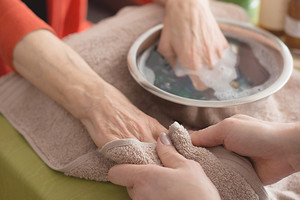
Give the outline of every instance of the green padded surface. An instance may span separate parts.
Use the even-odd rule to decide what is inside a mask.
[[[4,117],[0,113],[0,199],[7,200],[59,200],[121,200],[125,200],[130,199],[124,187],[120,187],[112,184],[85,180],[66,176],[47,167],[31,148],[21,135],[14,129]]]

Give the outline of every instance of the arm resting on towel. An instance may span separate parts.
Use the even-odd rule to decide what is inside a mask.
[[[49,31],[45,30],[36,30],[26,35],[16,46],[13,53],[13,64],[16,71],[28,80],[34,85],[52,98],[70,112],[84,124],[92,138],[99,148],[109,141],[121,138],[136,138],[142,141],[149,142],[154,142],[160,132],[166,129],[154,119],[146,115],[129,102],[129,100],[116,89],[100,78],[78,54]]]

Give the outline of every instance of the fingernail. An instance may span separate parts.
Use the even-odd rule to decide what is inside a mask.
[[[163,144],[168,145],[172,145],[172,144],[166,133],[162,132],[160,134],[160,139]]]

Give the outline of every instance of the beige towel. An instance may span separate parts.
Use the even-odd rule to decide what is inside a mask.
[[[156,98],[139,87],[130,76],[126,66],[126,57],[129,47],[138,36],[146,30],[156,24],[161,23],[163,16],[163,9],[153,5],[150,5],[135,9],[131,8],[123,10],[116,16],[100,23],[84,33],[72,35],[65,41],[80,54],[98,74],[121,91],[137,106],[145,112],[151,115],[167,126],[176,120],[194,127],[206,126],[219,121],[225,117],[233,114],[246,112],[251,115],[257,115],[261,118],[285,121],[298,120],[296,113],[298,108],[294,110],[293,106],[298,104],[297,98],[283,106],[284,97],[294,98],[299,81],[299,74],[295,73],[290,83],[282,91],[284,96],[279,93],[265,100],[267,102],[251,104],[227,109],[211,110],[188,109]],[[119,143],[117,142],[107,144],[100,154],[85,129],[79,121],[75,119],[66,111],[19,76],[13,74],[0,78],[0,111],[26,139],[37,153],[49,167],[69,175],[95,180],[105,180],[109,168],[120,161],[113,156],[112,151],[105,151],[111,147],[119,148]],[[238,164],[230,159],[240,158],[223,152],[220,148],[210,149],[210,153],[206,151],[197,151],[184,139],[172,139],[178,151],[188,158],[192,158],[204,165],[199,157],[201,152],[207,152],[206,156],[210,157],[216,167],[208,167],[218,171],[219,167],[227,168],[221,172],[230,174],[242,183],[238,188],[227,190],[222,181],[218,181],[218,177],[227,177],[222,174],[216,176],[208,170],[206,171],[217,186],[224,199],[228,194],[245,196],[237,196],[236,199],[253,199],[256,194],[263,199],[265,195],[259,181],[250,177],[257,177],[248,174],[253,174],[253,170],[244,159],[239,159]],[[153,150],[155,144],[133,143],[129,139],[126,148],[135,149],[127,151],[128,155],[124,155],[121,160],[131,159],[136,153],[136,144],[149,152],[145,155],[154,155]],[[228,16],[232,13],[238,13],[238,19],[245,19],[245,13],[233,5],[218,4],[212,8],[217,14],[218,9],[222,8],[222,14]],[[297,194],[289,184],[282,184],[281,190],[276,190],[277,184],[269,190],[273,198],[279,197],[275,195],[287,196],[283,193],[287,191]],[[146,156],[140,159],[127,161],[137,163],[159,163],[157,159]],[[176,112],[170,113],[162,112],[166,103],[169,108],[174,107]],[[298,179],[289,179],[288,183],[298,184]],[[181,118],[182,113],[186,116],[187,121]],[[234,192],[238,190],[245,191],[241,194]],[[265,103],[273,109],[264,108]],[[190,148],[189,152],[182,151]],[[260,114],[256,113],[259,108]],[[179,141],[186,141],[186,144]]]
[[[192,159],[200,163],[208,177],[209,177],[216,186],[223,200],[224,199],[247,199],[251,200],[258,199],[267,199],[267,194],[263,187],[252,166],[248,160],[224,149],[223,147],[216,147],[208,149],[193,146],[188,133],[182,126],[175,122],[169,127],[169,136],[178,152],[187,158]],[[136,164],[155,164],[162,165],[155,150],[156,146],[154,143],[142,143],[135,139],[126,139],[111,142],[105,145],[100,151],[103,156],[119,164],[129,163]]]

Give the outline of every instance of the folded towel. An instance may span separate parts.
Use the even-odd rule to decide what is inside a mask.
[[[156,118],[166,126],[177,120],[192,127],[206,126],[219,121],[228,116],[238,113],[244,113],[264,119],[273,119],[283,121],[289,121],[300,120],[297,115],[299,103],[295,95],[300,84],[299,73],[295,72],[291,80],[284,89],[263,102],[235,107],[214,110],[206,109],[201,110],[192,108],[186,108],[160,99],[143,90],[131,77],[126,66],[126,57],[129,47],[138,36],[149,28],[163,21],[163,9],[154,5],[150,5],[137,8],[127,8],[123,10],[116,16],[99,23],[87,31],[79,34],[75,34],[64,40],[80,54],[98,74],[121,91],[138,107],[146,113]],[[126,145],[121,147],[131,149],[121,156],[114,156],[114,152],[121,148],[118,141],[108,144],[99,152],[83,125],[60,106],[22,78],[14,74],[10,74],[0,79],[0,111],[23,136],[46,164],[53,169],[63,172],[68,175],[94,180],[106,181],[109,168],[117,163],[123,162],[144,164],[153,163],[160,164],[154,149],[156,144],[146,144],[131,140],[126,140]],[[208,156],[207,163],[211,167],[206,167],[206,172],[218,188],[224,199],[231,195],[237,197],[228,199],[255,199],[260,198],[264,199],[266,195],[247,160],[241,158],[234,154],[225,153],[224,149],[216,148],[207,150],[191,146],[184,130],[176,125],[172,125],[169,132],[173,142],[179,152],[188,158],[192,158],[206,166],[202,155]],[[236,19],[244,20],[246,15],[242,9],[230,4],[215,4],[212,8],[215,12],[227,17],[235,14]],[[300,195],[294,192],[295,187],[290,187],[290,183],[299,184],[299,179],[287,179],[288,184],[280,185],[282,191],[278,190],[276,185],[268,190],[272,197],[286,196],[283,191],[291,191],[299,199]],[[229,189],[224,182],[224,174],[228,174],[240,183]],[[139,149],[145,150],[147,156],[139,159],[136,153]],[[221,174],[213,174],[223,168]],[[164,112],[165,105],[171,109]],[[290,103],[284,106],[285,101]],[[174,134],[178,131],[182,134]],[[239,194],[242,190],[245,193]],[[265,107],[266,103],[269,107]],[[174,112],[170,112],[174,108]],[[182,118],[182,114],[186,119]]]

